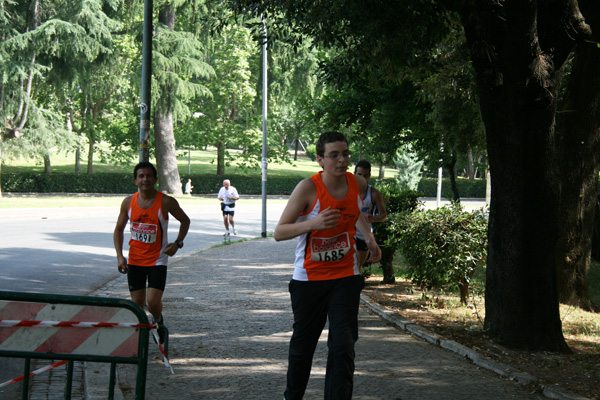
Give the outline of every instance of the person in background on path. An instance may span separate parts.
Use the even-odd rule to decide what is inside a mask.
[[[367,184],[366,190],[361,192],[363,203],[361,207],[361,213],[365,214],[366,219],[370,224],[385,221],[387,217],[387,213],[383,197],[380,191],[369,184]],[[357,231],[355,236],[359,269],[361,273],[369,252],[364,237],[360,231]],[[371,175],[371,164],[366,160],[360,160],[355,167],[354,175],[363,177],[368,182]],[[371,231],[372,233],[372,224]]]
[[[224,237],[230,235],[229,227],[231,226],[234,235],[237,235],[237,231],[235,227],[234,220],[234,213],[235,201],[239,199],[239,195],[235,187],[231,186],[230,181],[227,179],[223,181],[223,187],[219,190],[218,195],[218,200],[221,201],[221,208],[223,215],[223,221],[225,229]]]
[[[188,178],[186,185],[185,183],[185,188],[184,193],[187,195],[191,195],[192,191],[192,190],[194,186],[192,186],[192,182],[191,178]]]
[[[183,241],[189,229],[190,220],[175,199],[155,189],[157,178],[156,168],[150,162],[141,162],[134,167],[133,180],[139,191],[123,200],[113,235],[114,246],[117,254],[118,270],[122,273],[126,273],[132,301],[144,308],[147,300],[148,310],[152,315],[153,323],[157,322],[160,344],[165,341],[165,326],[162,314],[162,298],[166,283],[168,257],[174,255],[183,245]],[[179,232],[175,241],[169,243],[167,235],[168,229],[169,213],[180,222]],[[124,230],[130,220],[129,260],[123,256]]]
[[[298,237],[293,277],[289,285],[294,320],[292,337],[290,341],[285,400],[302,400],[309,379],[314,351],[327,319],[329,319],[328,353],[324,394],[324,399],[351,399],[353,390],[355,343],[358,338],[358,313],[361,290],[364,286],[364,279],[359,271],[354,238],[357,227],[362,232],[371,255],[370,262],[377,262],[381,257],[381,252],[366,220],[359,210],[362,203],[360,188],[366,189],[366,181],[347,172],[350,160],[350,154],[345,136],[338,132],[327,132],[321,135],[316,146],[317,160],[323,170],[298,184],[291,195],[274,232],[275,240],[280,241]]]

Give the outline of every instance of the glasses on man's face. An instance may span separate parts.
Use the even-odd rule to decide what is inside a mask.
[[[334,159],[339,159],[340,157],[346,159],[350,159],[351,155],[351,153],[349,152],[337,153],[339,152],[334,152],[327,155],[322,156],[325,158]]]

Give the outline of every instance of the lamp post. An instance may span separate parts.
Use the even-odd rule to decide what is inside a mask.
[[[441,204],[442,178],[443,170],[442,166],[443,158],[444,157],[440,156],[440,167],[438,168],[438,172],[437,193],[437,197],[436,208],[439,208]],[[443,156],[444,147],[443,149],[443,144],[442,142],[440,149],[440,152]]]
[[[267,94],[267,36],[266,25],[261,15],[261,20],[263,24],[263,34],[264,36],[262,46],[262,66],[263,88],[262,111],[263,116],[262,121],[262,156],[261,165],[262,187],[262,222],[261,237],[267,237],[267,205],[267,155]]]
[[[140,116],[139,149],[139,162],[145,162],[149,161],[149,149],[150,127],[151,85],[152,63],[152,20],[153,0],[144,0],[144,7],[143,35],[142,56],[142,76],[141,93]]]

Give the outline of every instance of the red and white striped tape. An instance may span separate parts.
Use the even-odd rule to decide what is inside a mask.
[[[4,322],[0,328],[0,350],[32,352],[76,354],[83,354],[96,356],[137,357],[139,341],[139,329],[133,326],[142,326],[134,312],[126,308],[71,304],[57,304],[11,301],[2,301],[0,303],[0,321]]]
[[[170,369],[171,373],[175,374],[173,369],[167,356],[166,355],[164,350],[161,344],[160,345],[160,340],[157,332],[158,326],[159,325],[155,323],[154,328],[151,332],[154,337],[155,341],[158,345],[160,351],[163,357],[163,361],[165,366]]]
[[[56,327],[63,328],[67,327],[82,328],[117,328],[121,327],[124,328],[153,328],[154,324],[126,323],[96,322],[66,321],[43,321],[21,320],[0,320],[0,327]]]
[[[151,328],[157,344],[162,355],[165,366],[170,369],[171,373],[174,374],[174,371],[167,356],[166,355],[162,346],[160,343],[159,337],[156,330],[159,326],[156,324],[108,324],[110,328],[115,326],[112,325],[120,325],[128,327],[132,327]],[[29,321],[7,320],[0,320],[0,327],[34,326],[55,326],[56,321]],[[62,360],[52,364],[38,369],[30,373],[29,376],[34,376],[58,367],[67,363],[69,360]],[[25,375],[15,378],[0,384],[0,388],[4,387],[23,380]],[[23,322],[40,322],[47,325],[14,325],[15,321],[16,323]],[[95,323],[87,322],[85,327],[98,327],[97,325],[102,323]],[[93,326],[88,324],[97,324]],[[63,325],[59,325],[60,327],[64,327]]]
[[[57,362],[47,366],[41,368],[29,373],[29,376],[34,376],[52,369],[60,366],[63,365],[68,362],[67,360],[64,360]],[[23,380],[24,379],[24,375],[21,376],[13,379],[0,384],[0,388]]]

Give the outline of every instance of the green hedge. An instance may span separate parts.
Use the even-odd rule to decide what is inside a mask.
[[[3,192],[21,192],[44,193],[62,192],[77,193],[129,193],[135,190],[131,174],[113,173],[91,174],[65,174],[57,173],[53,174],[41,173],[2,173],[2,183],[1,187]]]
[[[85,173],[55,173],[51,174],[41,173],[2,173],[1,187],[3,192],[21,192],[44,193],[64,192],[71,193],[129,193],[135,191],[131,173],[101,173],[89,175]],[[181,175],[182,182],[186,182],[191,177],[194,188],[193,194],[206,194],[217,193],[222,184],[223,177],[212,175],[197,175],[187,176]],[[262,192],[261,177],[256,175],[233,174],[227,176],[240,193],[258,195]],[[267,192],[271,195],[290,195],[301,178],[268,177],[267,186]],[[486,186],[485,180],[479,180],[471,181],[463,179],[457,181],[461,197],[485,198]],[[422,178],[417,189],[424,197],[437,197],[437,178]],[[442,191],[442,196],[446,198],[452,198],[449,180],[443,178]],[[388,183],[395,182],[395,178],[389,178],[384,180]],[[374,184],[378,187],[381,183]]]
[[[83,174],[67,173],[55,173],[51,174],[41,173],[3,173],[1,177],[2,192],[61,193],[114,193],[119,194],[135,192],[135,188],[131,174],[115,173]],[[186,182],[188,178],[192,178],[193,194],[216,194],[222,185],[223,178],[215,175],[193,175],[191,176],[181,176],[182,182]],[[229,175],[227,177],[241,194],[252,195],[260,195],[262,191],[261,176]],[[267,192],[271,195],[290,195],[301,178],[269,177],[267,183]]]
[[[486,181],[482,179],[470,181],[472,180],[457,178],[457,184],[459,191],[460,198],[486,198]],[[423,177],[419,183],[417,190],[425,197],[437,197],[437,186],[438,182],[437,178],[427,178]],[[442,178],[442,197],[447,198],[452,198],[452,192],[450,182],[448,178]]]
[[[192,178],[192,184],[194,187],[192,194],[206,194],[217,193],[222,186],[223,177],[212,175],[193,175],[191,176],[181,176],[183,183],[189,178]],[[231,180],[231,185],[235,187],[241,195],[260,195],[262,192],[262,180],[260,176],[231,175],[227,175],[227,179]],[[267,194],[272,195],[287,195],[291,194],[297,184],[300,182],[301,178],[267,177]]]

